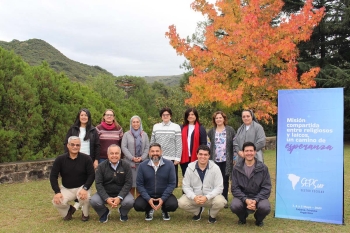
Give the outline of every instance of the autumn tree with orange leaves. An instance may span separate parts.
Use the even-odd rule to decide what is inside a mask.
[[[199,46],[191,43],[187,40],[179,37],[173,24],[165,35],[170,39],[170,43],[179,55],[184,55],[188,60],[193,72],[185,89],[192,95],[186,100],[186,104],[193,105],[214,102],[219,102],[236,110],[247,109],[254,109],[258,119],[271,120],[271,116],[277,113],[277,89],[297,89],[315,87],[314,79],[319,71],[318,67],[313,68],[298,77],[297,71],[298,43],[308,40],[314,28],[320,21],[324,13],[324,8],[318,9],[314,8],[311,0],[307,0],[301,11],[286,18],[281,13],[283,2],[279,0],[217,0],[215,6],[204,0],[196,0],[190,5],[194,10],[200,12],[209,19],[209,24],[205,27],[203,44]]]

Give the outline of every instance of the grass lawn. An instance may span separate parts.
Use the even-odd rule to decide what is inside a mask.
[[[133,210],[129,211],[129,222],[120,222],[117,210],[113,210],[108,222],[104,224],[98,223],[98,216],[91,207],[90,212],[90,221],[84,222],[80,221],[81,214],[80,210],[76,211],[72,221],[64,222],[56,210],[51,203],[53,195],[50,184],[48,180],[28,182],[29,183],[3,184],[0,185],[0,232],[137,232],[192,232],[196,233],[203,232],[312,232],[350,232],[350,182],[349,184],[350,176],[349,170],[350,162],[350,145],[345,145],[345,176],[344,201],[345,225],[335,225],[322,223],[274,218],[275,192],[275,182],[276,150],[266,151],[264,155],[265,161],[270,171],[273,185],[273,189],[269,200],[272,206],[272,211],[265,221],[264,227],[259,228],[254,225],[254,219],[252,215],[248,217],[246,225],[242,226],[237,225],[237,217],[228,209],[224,209],[219,213],[215,224],[208,224],[208,215],[207,211],[204,212],[200,221],[196,222],[191,221],[192,215],[180,209],[171,214],[171,221],[162,221],[160,210],[156,212],[153,221],[147,222],[144,219],[144,213],[137,212]],[[177,188],[174,193],[178,197],[182,195],[181,188]],[[232,200],[232,194],[228,197]],[[95,187],[92,193],[95,193]]]

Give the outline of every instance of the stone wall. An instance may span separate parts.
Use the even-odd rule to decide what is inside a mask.
[[[272,137],[266,137],[266,141],[265,150],[272,150],[276,149],[276,136]]]
[[[5,163],[0,163],[0,184],[5,183],[24,182],[32,180],[48,179],[52,166],[54,159],[48,159],[44,160],[41,160],[25,162]],[[268,150],[272,149],[276,149],[276,137],[266,137],[266,144],[265,149]]]
[[[44,160],[41,160],[25,162],[4,163],[0,163],[0,184],[4,183],[25,182],[31,180],[48,179],[52,166],[54,159],[48,159]]]

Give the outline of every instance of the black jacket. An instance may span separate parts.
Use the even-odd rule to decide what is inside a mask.
[[[119,196],[124,199],[129,192],[132,187],[132,174],[131,169],[129,163],[125,162],[124,160],[120,160],[116,170],[115,171],[112,167],[108,159],[98,165],[95,175],[95,184],[97,192],[103,201],[110,197],[115,197]]]
[[[93,162],[96,160],[98,160],[100,155],[100,143],[99,136],[95,127],[91,127],[90,132],[89,130],[90,146],[90,156]],[[67,144],[68,142],[68,138],[71,136],[79,136],[79,127],[73,126],[68,130],[64,143],[64,151],[67,152],[68,152]]]
[[[243,203],[247,199],[253,199],[258,202],[263,199],[268,199],[270,195],[271,191],[271,182],[269,172],[267,166],[261,162],[255,159],[255,167],[249,179],[246,174],[243,167],[245,160],[242,161],[233,167],[232,176],[232,181],[231,190],[234,197],[240,199]]]

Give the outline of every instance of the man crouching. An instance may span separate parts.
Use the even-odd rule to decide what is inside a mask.
[[[239,219],[238,224],[246,224],[246,219],[248,215],[254,213],[255,220],[255,225],[261,227],[264,225],[263,220],[269,214],[271,209],[270,204],[268,199],[271,192],[271,182],[269,172],[267,166],[255,158],[256,150],[254,143],[250,142],[245,142],[243,145],[243,152],[244,160],[237,164],[234,168],[232,174],[232,184],[231,189],[234,197],[230,207],[232,212],[236,214]]]
[[[90,203],[99,216],[99,221],[102,223],[106,223],[111,212],[104,204],[108,204],[111,208],[111,209],[119,207],[118,211],[120,215],[120,221],[124,222],[128,220],[128,213],[133,206],[134,202],[134,199],[130,192],[132,185],[132,174],[130,166],[128,163],[121,159],[121,149],[117,144],[113,144],[108,147],[107,151],[108,159],[98,165],[96,172],[96,178],[95,182],[97,193],[92,196]]]
[[[50,181],[52,188],[55,193],[53,200],[52,199],[53,204],[58,210],[65,221],[71,220],[73,215],[76,210],[73,206],[68,204],[68,202],[77,199],[82,207],[83,205],[81,221],[89,221],[89,207],[90,189],[95,177],[95,173],[92,160],[88,155],[79,152],[81,144],[79,137],[75,136],[68,137],[68,145],[67,143],[68,152],[57,157],[54,162],[50,175]],[[59,173],[62,178],[62,184],[61,189],[58,184],[58,177]]]

